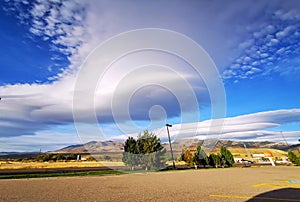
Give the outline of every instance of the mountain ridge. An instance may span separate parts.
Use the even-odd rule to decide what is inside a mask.
[[[276,149],[284,151],[288,151],[289,149],[294,148],[300,147],[300,144],[292,145],[287,145],[286,143],[278,142],[265,141],[261,142],[239,141],[227,140],[204,140],[206,141],[200,140],[188,140],[183,139],[172,142],[172,147],[173,151],[181,151],[183,147],[194,147],[200,144],[204,148],[209,148],[213,151],[218,149],[222,146],[229,147],[244,148],[245,146],[248,148],[265,148]],[[90,153],[123,152],[124,144],[123,142],[113,141],[91,141],[84,144],[72,145],[63,148],[58,150],[52,151],[52,153]],[[169,143],[163,143],[163,146],[169,151]]]

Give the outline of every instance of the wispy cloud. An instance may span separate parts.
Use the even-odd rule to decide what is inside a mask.
[[[212,126],[213,120],[208,120],[201,122],[196,123],[178,124],[174,125],[169,129],[173,140],[178,139],[224,139],[237,140],[260,141],[278,141],[283,142],[284,140],[281,132],[269,130],[269,129],[278,127],[287,124],[291,123],[300,122],[300,109],[292,109],[288,110],[281,110],[261,112],[250,114],[233,117],[224,119],[224,124],[222,128],[221,135],[218,126]],[[290,131],[288,132],[284,132],[284,136],[286,140],[292,143],[297,143],[297,141],[300,136],[300,131]],[[152,131],[165,141],[167,138],[166,128],[159,128],[159,129]],[[116,136],[111,139],[118,140],[125,140],[128,136],[132,136],[136,137],[138,134],[125,134],[127,135]]]
[[[248,141],[260,141],[289,142],[290,144],[297,143],[300,136],[300,131],[276,131],[273,129],[291,123],[299,123],[300,119],[300,109],[291,109],[289,110],[283,110],[269,111],[243,115],[224,119],[224,124],[221,135],[215,135],[214,132],[220,128],[211,127],[212,120],[209,120],[195,123],[175,124],[170,129],[171,140],[185,139],[216,140],[220,139],[225,140]],[[89,127],[87,124],[87,134],[80,140],[74,131],[66,130],[67,127],[61,126],[61,131],[54,131],[50,128],[37,132],[33,135],[9,136],[0,136],[0,145],[1,151],[39,151],[40,147],[44,151],[57,149],[74,144],[80,144],[82,140],[90,141],[94,140],[98,141],[111,140],[124,141],[130,136],[137,137],[137,133],[126,134],[112,137],[102,140],[97,132],[89,132]],[[153,130],[154,133],[164,141],[167,142],[167,132],[165,127]]]
[[[21,23],[28,26],[29,36],[33,38],[38,38],[50,44],[53,51],[54,66],[47,66],[49,72],[66,56],[70,62],[60,73],[53,77],[47,79],[52,83],[44,84],[19,84],[0,86],[0,94],[3,99],[0,104],[0,137],[17,139],[36,135],[40,138],[41,131],[47,130],[53,126],[62,125],[73,123],[72,108],[74,86],[80,66],[88,54],[101,42],[119,33],[134,29],[148,27],[158,27],[175,30],[188,35],[204,46],[216,62],[221,72],[231,56],[235,58],[231,66],[224,72],[223,77],[235,79],[251,78],[257,75],[268,75],[275,72],[292,75],[299,70],[299,59],[288,60],[288,56],[296,56],[300,53],[299,34],[299,11],[290,5],[278,10],[282,3],[274,4],[276,8],[262,17],[263,10],[271,5],[263,1],[254,5],[251,0],[244,3],[227,4],[212,4],[204,2],[193,2],[189,5],[178,2],[160,2],[159,7],[156,2],[138,3],[134,1],[125,2],[85,1],[38,0],[34,1],[18,0],[10,0],[5,10],[16,14]],[[184,85],[179,81],[179,77],[167,71],[149,70],[125,78],[132,82],[119,82],[124,76],[128,76],[132,67],[148,63],[151,55],[145,54],[137,54],[133,57],[129,57],[121,64],[115,64],[115,70],[111,70],[102,81],[102,88],[95,88],[95,109],[84,105],[86,95],[82,93],[82,105],[81,122],[89,122],[88,113],[91,111],[96,112],[97,118],[106,123],[113,122],[111,107],[111,102],[113,98],[118,101],[116,110],[122,111],[124,103],[120,104],[124,95],[130,94],[136,86],[140,86],[146,81],[157,83],[162,80],[167,84],[174,87],[180,96],[186,96]],[[267,114],[255,114],[256,118],[244,116],[237,118],[227,118],[223,133],[224,138],[241,135],[247,137],[254,133],[265,134],[262,138],[274,133],[264,129],[299,120],[299,109],[283,111],[267,112]],[[139,90],[133,95],[137,97],[130,103],[131,117],[137,120],[149,120],[149,108],[157,104],[164,106],[169,117],[180,116],[181,112],[175,97],[166,90],[160,89],[153,85]],[[195,91],[200,107],[209,103],[209,96],[203,81],[196,78],[192,71],[188,71],[187,65],[173,58],[155,56],[157,60],[164,61],[164,65],[174,68],[182,78],[189,82]],[[198,128],[197,135],[206,136],[208,128],[209,120],[195,125],[183,125],[181,130],[176,125],[172,129],[172,134],[186,134],[186,138],[195,136],[185,128]],[[185,109],[190,110],[191,101],[187,99]],[[243,30],[241,37],[237,31],[236,24]],[[245,15],[244,22],[240,22],[239,15]],[[121,114],[122,120],[126,124],[126,114]],[[114,91],[118,86],[121,90],[117,96]],[[290,68],[282,68],[287,64]],[[254,9],[248,9],[252,4]],[[264,21],[259,18],[269,19]],[[154,13],[151,17],[148,13]]]
[[[177,73],[172,72],[159,66],[152,65],[151,68],[139,68],[139,71],[133,69],[139,67],[140,63],[147,62],[149,54],[137,54],[131,57],[138,58],[134,63],[131,62],[132,68],[124,70],[122,61],[119,63],[115,63],[114,68],[108,71],[104,79],[99,83],[100,87],[96,87],[94,97],[94,105],[86,105],[85,95],[83,91],[82,100],[78,110],[81,110],[79,121],[85,123],[89,122],[94,111],[101,123],[113,123],[115,118],[113,113],[117,112],[119,122],[126,122],[132,119],[137,120],[162,119],[161,113],[156,113],[155,116],[149,117],[149,112],[154,105],[161,105],[166,111],[167,117],[174,117],[180,114],[198,109],[198,105],[197,106],[192,98],[186,99],[189,94],[187,90],[196,92],[197,104],[206,104],[210,102],[206,87],[200,81],[192,87],[195,89],[190,89],[186,82],[192,82],[196,78],[190,73],[186,72],[181,72],[180,76],[177,75],[183,64],[174,60],[164,58],[164,65],[179,69]],[[4,86],[0,87],[0,94],[2,98],[0,106],[0,124],[1,132],[0,136],[16,136],[33,134],[38,131],[45,130],[54,125],[73,123],[73,101],[74,83],[77,81],[75,76],[71,75],[50,84],[19,84]],[[180,106],[178,102],[178,98],[185,99],[184,106]],[[169,89],[162,88],[158,84],[171,87]],[[124,63],[132,60],[130,55]],[[129,103],[125,102],[124,99],[129,96]]]
[[[30,33],[29,37],[36,37],[50,43],[51,51],[52,49],[54,55],[51,59],[55,62],[60,62],[61,56],[57,56],[57,52],[66,56],[72,64],[68,68],[63,69],[62,73],[48,79],[55,80],[62,77],[67,74],[76,70],[72,69],[79,66],[83,59],[80,57],[79,50],[83,43],[86,42],[89,37],[89,33],[87,31],[85,20],[88,3],[79,0],[65,1],[48,0],[42,1],[24,1],[14,0],[12,1],[8,1],[5,10],[14,13],[21,23],[27,25]]]

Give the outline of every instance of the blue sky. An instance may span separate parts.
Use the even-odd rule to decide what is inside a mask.
[[[300,82],[300,1],[259,1],[254,4],[250,1],[167,1],[152,2],[148,1],[86,1],[72,0],[68,1],[52,0],[40,1],[6,0],[0,2],[0,43],[0,97],[0,151],[32,151],[57,149],[69,145],[91,140],[120,139],[148,128],[156,130],[162,138],[166,135],[163,127],[166,122],[177,125],[170,130],[174,138],[217,138],[212,135],[208,135],[207,130],[215,131],[210,125],[214,100],[205,79],[196,74],[195,70],[182,58],[157,50],[145,50],[123,56],[116,61],[98,82],[93,95],[94,105],[90,107],[87,92],[82,91],[78,119],[74,120],[74,95],[77,91],[76,82],[88,62],[95,62],[93,56],[100,44],[122,33],[137,29],[154,28],[174,31],[191,39],[204,49],[215,64],[225,90],[226,100],[224,104],[226,113],[223,118],[224,122],[223,130],[218,132],[222,134],[222,139],[261,141],[283,141],[280,131],[284,133],[289,143],[296,143],[300,136],[300,98],[299,94]],[[87,73],[94,76],[99,70],[95,67]],[[189,94],[192,89],[196,99],[196,106]],[[119,44],[120,49],[131,44],[125,41]],[[90,115],[96,114],[97,123],[92,123]],[[188,124],[198,122],[199,126]],[[88,78],[85,83],[90,83]]]

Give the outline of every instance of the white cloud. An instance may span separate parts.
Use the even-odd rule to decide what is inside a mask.
[[[23,107],[19,114],[25,113],[33,123],[37,123],[41,126],[38,130],[45,128],[49,124],[72,122],[72,99],[74,84],[80,66],[86,57],[98,44],[106,39],[122,32],[134,29],[146,27],[156,27],[169,28],[177,31],[190,33],[188,32],[196,26],[192,24],[185,28],[186,23],[184,14],[177,15],[167,12],[158,12],[156,8],[163,10],[171,6],[175,13],[179,14],[180,8],[177,3],[161,3],[160,6],[154,3],[138,4],[131,2],[130,4],[98,1],[94,1],[86,2],[78,0],[74,1],[47,1],[31,2],[32,5],[25,10],[19,6],[18,1],[14,1],[14,6],[20,13],[18,17],[29,25],[31,33],[51,42],[53,50],[67,55],[71,65],[61,73],[48,79],[54,83],[40,85],[36,84],[32,85],[25,85],[17,84],[0,88],[0,94],[5,96],[16,95],[21,95],[22,99],[12,100],[4,100],[2,106],[3,114],[8,113],[14,107],[8,104],[15,101],[15,104]],[[181,79],[185,79],[190,82],[193,88],[197,90],[197,97],[201,103],[208,101],[204,83],[192,74],[195,72],[186,71],[188,65],[179,62],[177,63],[182,65],[180,72],[180,76],[163,71],[159,72],[152,72],[147,70],[147,74],[143,76],[143,73],[132,75],[131,81],[137,81],[121,86],[123,90],[119,96],[129,93],[139,84],[146,81],[157,83],[162,80],[168,85],[176,89],[181,95],[185,94],[182,82],[177,82]],[[101,98],[102,102],[96,103],[96,111],[100,117],[111,120],[110,102],[114,89],[121,78],[131,71],[129,66],[134,64],[125,62],[126,70],[111,72],[103,88],[106,92],[101,92],[96,99]],[[139,101],[135,101],[135,105],[139,106],[139,110],[134,111],[132,114],[139,119],[145,119],[145,114],[142,118],[141,114],[148,110],[150,103],[161,103],[165,104],[174,100],[171,94],[167,92],[162,93],[154,85],[147,91],[156,92],[160,92],[152,95],[148,102]],[[149,17],[149,12],[146,11],[156,12],[163,17],[154,19]],[[172,116],[177,115],[181,112],[174,105]],[[35,97],[23,97],[23,91],[27,94],[35,94]],[[144,90],[140,92],[140,96],[148,96],[148,92]],[[24,133],[36,132],[33,127]],[[199,26],[206,27],[207,22],[201,22]],[[203,8],[204,15],[212,15]],[[222,50],[226,49],[218,44],[218,49]],[[59,60],[59,57],[52,57],[51,60]],[[91,107],[83,107],[85,110],[90,111]],[[193,18],[193,12],[190,13],[188,18]],[[140,61],[137,56],[131,60]],[[174,62],[166,64],[174,67]],[[188,9],[194,10],[194,7],[189,6]],[[53,70],[53,68],[48,66],[48,70]],[[224,23],[217,23],[224,27]],[[8,135],[22,135],[10,133]],[[217,26],[213,29],[222,29]],[[201,39],[202,43],[208,40]],[[191,104],[186,104],[187,109]],[[210,36],[210,34],[204,34],[204,36]],[[1,119],[6,120],[4,115]],[[18,119],[17,114],[14,119]],[[209,32],[216,33],[214,30]],[[155,61],[159,64],[161,61]],[[228,34],[224,33],[224,37]]]
[[[240,44],[239,43],[239,48],[243,50],[249,47],[252,47],[254,42],[254,41],[255,40],[251,39],[249,40],[248,40]]]
[[[280,10],[279,10],[275,12],[275,15],[281,19],[284,20],[289,20],[300,19],[300,15],[298,10],[295,8],[288,11]]]
[[[248,74],[253,75],[261,70],[257,67],[251,66],[267,62],[263,60],[253,61],[253,59],[265,54],[263,50],[267,42],[258,45],[253,37],[243,42],[239,41],[244,38],[245,32],[234,32],[237,20],[235,9],[245,11],[245,23],[237,24],[244,28],[248,18],[259,15],[256,9],[249,9],[250,3],[231,5],[214,5],[210,8],[208,3],[195,3],[195,6],[168,2],[158,4],[151,2],[140,4],[135,2],[125,3],[91,1],[89,2],[79,0],[71,1],[63,1],[53,0],[48,1],[31,2],[33,7],[27,7],[29,11],[22,8],[19,1],[14,1],[12,10],[19,12],[18,18],[23,22],[30,25],[30,32],[35,35],[51,42],[53,50],[67,55],[71,65],[62,73],[50,78],[53,82],[49,84],[18,84],[0,87],[0,94],[3,98],[0,107],[0,120],[1,136],[17,136],[35,134],[39,131],[45,130],[54,125],[73,123],[72,111],[73,91],[77,73],[82,63],[86,57],[100,42],[122,32],[134,29],[148,27],[156,27],[170,29],[186,34],[202,45],[212,56],[221,70],[231,57],[239,55],[240,50],[231,52],[232,47],[238,47],[238,43],[241,42],[239,47],[249,49],[249,53],[243,55],[237,59],[231,69],[224,71],[224,78],[247,78]],[[113,92],[118,86],[118,81],[131,70],[128,66],[137,64],[125,62],[123,64],[125,71],[121,66],[114,71],[108,72],[106,79],[102,80],[104,84],[101,91],[96,93],[96,111],[99,117],[109,122],[112,118],[111,103]],[[142,73],[131,76],[132,83],[124,83],[118,88],[123,89],[117,97],[121,99],[122,95],[130,93],[137,86],[146,81],[157,83],[163,79],[167,85],[175,87],[181,95],[185,95],[185,89],[178,76],[166,71],[154,72],[148,70]],[[171,95],[152,86],[148,91],[140,91],[140,96],[147,99],[138,99],[134,103],[137,107],[132,114],[138,119],[144,120],[150,105],[154,103],[173,103],[174,99]],[[199,89],[197,96],[199,102],[204,103],[208,101],[203,81],[199,81],[191,71],[186,71],[187,65],[178,62],[183,68],[175,67],[180,74],[185,80],[189,81],[194,89]],[[292,32],[291,28],[282,27],[283,34],[279,34],[279,30],[272,25],[267,25],[255,34],[256,37],[277,33],[280,35]],[[87,122],[89,112],[94,110],[89,106],[85,106],[84,93],[82,99],[82,121]],[[248,130],[253,130],[261,127],[272,126],[278,124],[264,121],[255,125],[248,125]],[[268,39],[268,43],[280,43],[282,39],[277,40],[274,35],[272,39]],[[178,107],[174,106],[172,116],[179,115]],[[216,15],[211,9],[221,10],[220,15]],[[168,65],[174,67],[174,63],[170,63],[168,59],[164,58]],[[277,49],[278,54],[282,54],[287,50],[287,46],[282,53]],[[182,8],[186,8],[188,12],[182,12]],[[229,123],[227,131],[233,131],[230,128]],[[207,22],[206,19],[210,19],[213,23]],[[52,60],[60,59],[53,56]],[[138,61],[138,55],[133,60]],[[264,8],[263,4],[257,8]],[[290,14],[283,18],[290,18]],[[151,12],[155,17],[149,16]],[[266,55],[265,59],[271,58]],[[124,106],[120,105],[118,110]],[[142,62],[148,58],[143,58]],[[187,102],[187,107],[191,104]],[[164,12],[170,10],[173,12]]]
[[[132,118],[138,120],[148,120],[151,107],[155,105],[161,105],[167,109],[167,113],[171,117],[177,116],[183,112],[193,111],[198,109],[198,103],[209,103],[208,93],[205,86],[193,71],[187,71],[188,65],[182,60],[171,55],[148,51],[133,54],[123,58],[112,65],[95,90],[95,105],[86,105],[86,96],[83,91],[81,104],[78,110],[82,110],[79,119],[83,122],[89,122],[94,111],[102,122],[113,122],[113,115],[112,108],[117,112],[119,122],[125,122]],[[38,131],[47,129],[51,126],[58,124],[67,124],[73,122],[73,113],[72,109],[74,85],[76,81],[76,75],[70,75],[50,84],[18,84],[0,87],[0,94],[3,98],[0,107],[0,122],[6,123],[8,121],[19,123],[19,125],[15,124],[1,127],[1,136],[17,136],[33,134]],[[199,100],[194,102],[191,92],[192,91]],[[176,99],[184,100],[179,107]],[[125,99],[129,94],[130,103],[127,103]],[[129,110],[130,116],[129,118],[126,110]],[[193,85],[194,80],[197,82]]]
[[[12,137],[0,137],[0,147],[2,152],[40,152],[40,150],[43,152],[51,151],[55,150],[60,149],[66,146],[79,144],[81,143],[79,139],[76,134],[72,133],[62,132],[58,132],[51,130],[46,130],[46,131],[35,133],[37,134],[31,135]],[[21,139],[22,141],[19,140]]]
[[[261,58],[265,58],[269,56],[269,54],[265,53],[261,53],[260,56]]]
[[[276,32],[276,36],[279,40],[280,39],[289,35],[292,31],[296,29],[296,27],[292,25],[285,27],[281,32],[280,30],[277,34]]]
[[[71,68],[77,67],[76,71],[80,63],[74,61],[71,57],[79,58],[81,63],[86,55],[82,57],[78,54],[81,45],[89,39],[89,32],[87,32],[85,17],[86,13],[85,10],[88,6],[88,3],[80,0],[64,1],[52,1],[47,0],[43,1],[32,1],[29,6],[23,6],[22,4],[27,4],[30,2],[22,2],[17,0],[8,2],[9,7],[9,11],[13,10],[22,23],[29,25],[29,31],[34,35],[46,41],[50,41],[52,44],[52,50],[60,52],[68,56],[70,61],[73,65],[69,66],[64,73],[58,75],[50,78],[50,80],[57,79],[71,72]],[[89,51],[93,49],[91,47]]]
[[[299,22],[300,18],[298,13],[300,12],[299,7],[286,4],[286,8],[280,10],[274,11],[274,7],[271,9],[267,8],[269,15],[261,16],[261,19],[253,24],[249,30],[252,34],[242,42],[240,43],[239,48],[243,50],[241,55],[233,61],[233,64],[238,64],[246,66],[252,64],[259,68],[261,71],[255,72],[240,68],[235,68],[230,65],[228,69],[233,71],[225,71],[223,78],[226,79],[252,78],[261,75],[265,76],[272,73],[279,73],[279,75],[289,75],[293,77],[295,75],[289,73],[298,71],[296,65],[283,65],[286,59],[287,58],[292,59],[300,54],[297,43],[298,45],[300,38],[296,33],[300,26]]]
[[[35,4],[32,10],[31,11],[32,16],[37,17],[43,17],[46,12],[49,8],[48,6],[49,4],[47,3],[45,4]]]
[[[283,142],[284,140],[281,132],[269,130],[267,129],[275,128],[287,124],[292,123],[296,123],[300,122],[300,109],[291,109],[289,110],[281,110],[261,112],[250,114],[233,117],[224,119],[224,124],[222,130],[221,135],[215,134],[220,132],[218,126],[212,127],[211,126],[213,120],[208,120],[201,122],[196,123],[178,124],[174,125],[169,129],[173,140],[178,139],[223,139],[257,141],[278,141]],[[291,143],[297,143],[300,136],[300,131],[283,131],[286,140]],[[153,131],[156,134],[162,139],[165,140],[168,138],[164,127]],[[114,140],[124,140],[130,136],[136,137],[138,134],[128,134],[124,135],[118,136],[111,138]]]
[[[275,39],[276,38],[271,38],[269,43],[267,43],[267,46],[273,46],[279,43],[279,40]]]

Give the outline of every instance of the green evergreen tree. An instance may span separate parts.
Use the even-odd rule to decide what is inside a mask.
[[[226,166],[231,167],[233,165],[234,161],[233,155],[232,155],[230,151],[225,148],[227,147],[221,146],[220,153],[221,165],[222,167]]]
[[[293,151],[289,151],[288,153],[288,157],[290,161],[294,164],[298,166],[300,165],[300,157],[297,156]]]
[[[139,156],[139,164],[145,168],[147,170],[151,168],[158,169],[162,167],[164,165],[163,158],[162,158],[165,153],[165,150],[161,143],[160,139],[155,135],[147,130],[145,130],[142,136],[140,133],[137,140],[137,149]]]
[[[126,165],[130,166],[131,170],[134,170],[134,168],[138,163],[136,153],[137,155],[137,144],[136,140],[132,137],[127,137],[129,138],[125,141],[124,148],[123,157],[122,159],[125,164]]]
[[[217,154],[211,153],[209,157],[209,165],[213,167],[218,168],[220,166],[221,166],[220,154]]]
[[[208,165],[209,162],[208,159],[207,155],[204,150],[203,151],[200,145],[198,145],[197,148],[197,150],[194,156],[194,162],[198,165],[203,165],[205,168],[207,164]]]

